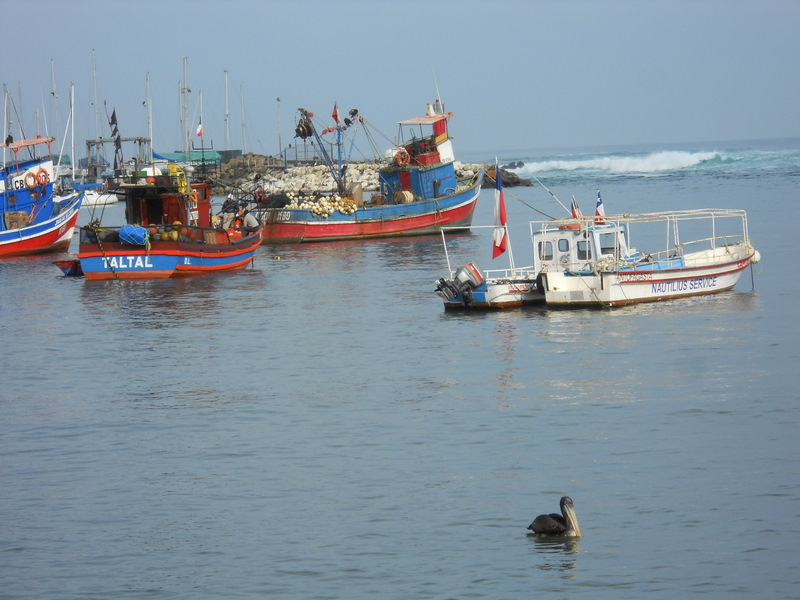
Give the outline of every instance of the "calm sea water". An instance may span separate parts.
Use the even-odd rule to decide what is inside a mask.
[[[800,598],[800,508],[798,286],[793,270],[800,189],[800,143],[796,141],[722,146],[499,153],[500,162],[522,160],[521,176],[536,176],[565,204],[574,193],[588,214],[600,188],[608,213],[699,207],[745,208],[762,262],[726,295],[613,310],[548,311],[538,308],[483,314],[446,313],[432,289],[447,267],[438,237],[260,248],[253,270],[185,281],[92,283],[60,276],[48,257],[0,261],[0,330],[4,347],[0,432],[0,597],[11,599],[166,598],[442,599],[759,597]],[[505,190],[517,260],[529,258],[525,223],[540,216],[528,207],[561,216],[553,197],[540,187]],[[555,512],[562,494],[573,497],[584,537],[576,542],[543,542],[526,535],[527,524],[540,512]],[[454,241],[458,254],[491,268],[490,232],[479,229]],[[483,191],[474,224],[492,224],[492,191]]]

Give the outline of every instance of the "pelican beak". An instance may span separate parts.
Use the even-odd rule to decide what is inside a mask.
[[[581,534],[576,514],[572,502],[569,502],[564,504],[563,510],[565,518],[567,522],[567,536],[580,538]]]

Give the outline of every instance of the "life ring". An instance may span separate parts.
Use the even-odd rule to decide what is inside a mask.
[[[24,177],[24,183],[27,188],[31,189],[35,188],[38,184],[37,177],[35,173],[31,172],[27,172]]]
[[[558,226],[559,231],[560,230],[579,230],[581,229],[581,225],[576,223],[570,223],[566,224],[562,224]]]
[[[37,173],[36,177],[38,185],[45,186],[50,180],[49,175],[44,168],[40,168]]]
[[[394,155],[395,163],[399,166],[406,166],[410,164],[411,157],[406,149],[402,148]]]

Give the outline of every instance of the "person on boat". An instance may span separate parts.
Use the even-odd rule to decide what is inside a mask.
[[[221,208],[221,212],[226,213],[234,213],[238,212],[238,203],[235,199],[232,193],[229,193],[226,199]]]
[[[250,212],[242,209],[239,214],[239,220],[241,223],[240,230],[246,235],[251,234],[257,231],[261,228],[261,225],[257,218]]]
[[[234,198],[233,194],[229,193],[221,208],[221,212],[223,213],[223,217],[222,226],[223,230],[230,228],[239,211],[239,206],[238,201]]]
[[[269,198],[265,191],[259,187],[254,193],[254,203],[260,206],[264,206],[268,203]]]

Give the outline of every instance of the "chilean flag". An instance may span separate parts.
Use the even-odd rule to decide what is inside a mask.
[[[495,227],[493,235],[493,259],[498,257],[506,251],[507,245],[506,213],[500,171],[496,161],[495,172],[495,206],[494,211],[495,223]]]
[[[576,219],[580,219],[583,216],[578,206],[575,196],[572,196],[571,211],[572,217]]]
[[[595,219],[595,224],[605,224],[605,211],[603,203],[601,197],[600,192],[598,191],[596,208]]]

